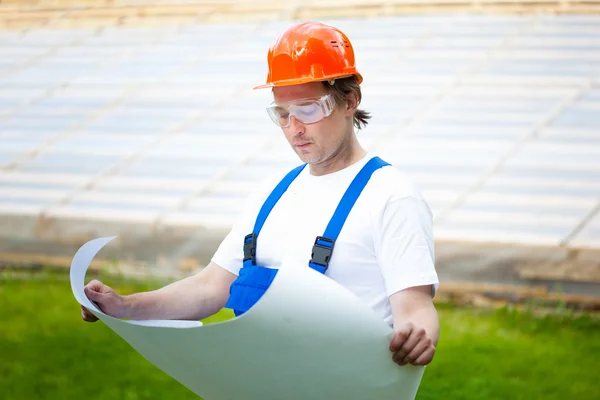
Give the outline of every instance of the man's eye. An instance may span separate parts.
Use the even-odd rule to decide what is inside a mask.
[[[317,110],[317,107],[311,106],[306,106],[308,107],[303,107],[298,109],[298,113],[305,116],[310,116],[314,114]]]

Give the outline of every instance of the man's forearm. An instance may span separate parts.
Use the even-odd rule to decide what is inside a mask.
[[[209,265],[206,270],[196,275],[185,278],[153,291],[133,294],[125,297],[125,312],[126,318],[143,320],[152,319],[165,319],[198,320],[205,318],[219,311],[225,304],[228,298],[229,285],[235,279],[234,275],[215,265]]]

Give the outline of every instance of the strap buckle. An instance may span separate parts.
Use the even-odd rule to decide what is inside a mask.
[[[257,234],[252,233],[245,236],[243,250],[244,248],[244,256],[243,261],[251,260],[252,265],[256,265],[256,250]]]
[[[328,268],[329,264],[332,254],[335,240],[320,236],[317,236],[315,243],[312,249],[312,253],[310,262],[323,266],[326,270]]]

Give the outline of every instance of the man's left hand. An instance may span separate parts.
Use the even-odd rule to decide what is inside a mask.
[[[432,361],[436,349],[431,338],[428,335],[424,328],[416,326],[410,322],[406,322],[401,326],[396,329],[396,334],[390,343],[389,350],[393,353],[392,357],[393,361],[400,365],[412,364],[415,365],[427,365]]]

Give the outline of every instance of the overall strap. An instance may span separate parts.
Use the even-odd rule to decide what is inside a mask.
[[[291,184],[301,172],[305,168],[306,164],[297,167],[290,171],[279,183],[273,190],[263,204],[255,222],[254,228],[251,234],[245,236],[243,249],[244,253],[243,266],[240,270],[238,278],[234,281],[230,287],[230,296],[225,307],[232,309],[235,315],[239,316],[243,314],[255,304],[263,295],[275,277],[277,270],[270,268],[256,265],[256,254],[257,238],[268,216],[276,204]]]
[[[257,238],[268,216],[281,197],[305,167],[307,164],[303,164],[290,171],[279,183],[273,190],[263,204],[256,219],[252,233],[245,236],[244,243],[244,255],[243,262],[244,266],[256,265],[256,254]]]
[[[351,210],[374,172],[380,168],[391,164],[389,164],[378,157],[374,157],[366,163],[351,183],[340,201],[322,236],[318,236],[315,241],[312,251],[311,259],[308,266],[324,274],[327,269],[332,255],[334,245]]]

